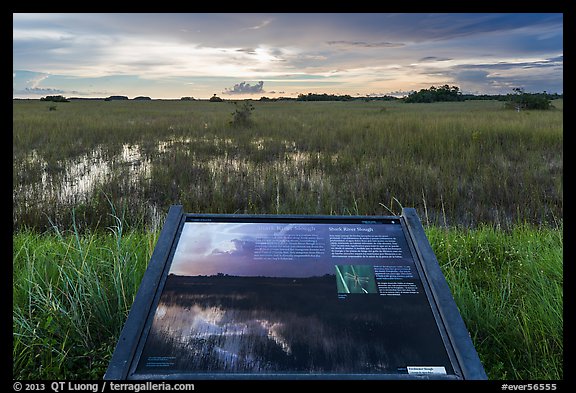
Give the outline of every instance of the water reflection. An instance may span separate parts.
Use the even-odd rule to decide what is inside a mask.
[[[124,144],[119,154],[111,159],[106,154],[101,147],[95,149],[88,153],[67,161],[59,161],[56,165],[51,165],[34,150],[29,155],[25,160],[29,165],[34,165],[40,169],[41,175],[38,182],[16,184],[14,188],[14,197],[26,201],[37,203],[33,198],[38,195],[42,195],[47,200],[51,200],[69,204],[88,201],[95,189],[109,180],[116,168],[122,167],[126,174],[127,178],[132,180],[149,177],[151,172],[151,161],[141,155],[139,145]]]
[[[222,184],[223,179],[233,178],[236,173],[254,173],[262,169],[261,165],[249,158],[240,158],[234,154],[228,154],[237,147],[231,138],[209,138],[204,136],[196,138],[174,138],[154,142],[150,150],[147,146],[136,144],[123,144],[118,153],[112,156],[100,146],[85,154],[69,159],[58,160],[54,163],[48,163],[36,150],[32,150],[28,155],[14,165],[16,178],[29,179],[31,168],[40,174],[30,182],[18,181],[14,183],[13,196],[16,208],[25,209],[34,206],[43,201],[67,204],[85,203],[89,201],[94,191],[114,177],[125,179],[127,185],[142,186],[141,179],[148,179],[150,184],[153,167],[160,162],[159,157],[178,151],[189,157],[191,162],[201,162],[203,167],[207,168],[216,186]],[[279,174],[304,177],[304,169],[310,162],[312,155],[297,150],[294,142],[281,141],[282,153],[271,158],[270,164]],[[272,139],[255,138],[248,143],[260,151],[265,150]],[[198,146],[211,147],[215,148],[214,153],[208,155],[201,149],[197,152]],[[322,174],[318,174],[316,182],[320,181]]]
[[[398,368],[408,365],[438,365],[450,370],[449,362],[441,340],[435,333],[435,324],[424,303],[417,299],[406,299],[402,305],[399,299],[387,300],[380,296],[360,295],[343,300],[337,298],[335,275],[294,279],[290,278],[218,276],[180,276],[170,275],[156,311],[150,331],[137,368],[138,373],[162,372],[267,373],[273,372],[364,373],[397,372]],[[157,358],[171,358],[170,362],[158,363]]]
[[[283,334],[284,323],[254,317],[256,313],[232,309],[225,310],[219,307],[203,307],[196,305],[189,308],[160,304],[155,316],[154,323],[156,334],[171,342],[182,353],[201,355],[211,353],[214,358],[211,362],[216,366],[229,370],[241,370],[245,369],[258,370],[266,369],[262,361],[251,354],[257,345],[265,345],[271,340],[288,355],[292,352],[290,346]],[[246,341],[245,337],[251,337],[250,341]]]

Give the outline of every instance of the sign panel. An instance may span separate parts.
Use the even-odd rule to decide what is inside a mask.
[[[443,310],[435,300],[435,292],[404,217],[338,217],[195,215],[181,215],[162,269],[155,269],[159,279],[142,325],[137,327],[131,314],[124,330],[139,333],[139,339],[118,345],[106,378],[135,379],[166,378],[351,378],[431,378],[464,379],[466,369],[459,360],[460,350],[454,348],[442,317]],[[126,362],[121,361],[122,354],[131,354]],[[484,374],[480,364],[479,378]]]

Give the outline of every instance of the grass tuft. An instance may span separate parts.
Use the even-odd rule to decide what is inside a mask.
[[[159,233],[141,232],[124,233],[116,228],[110,233],[78,233],[74,231],[63,233],[51,232],[40,234],[27,230],[14,235],[13,278],[13,316],[14,348],[13,378],[18,379],[96,379],[102,378],[123,325],[126,319]]]
[[[490,379],[559,380],[563,378],[563,242],[562,227],[543,229],[519,223],[508,232],[485,226],[474,230],[450,229],[429,226],[426,231],[462,316],[472,336],[473,341]]]

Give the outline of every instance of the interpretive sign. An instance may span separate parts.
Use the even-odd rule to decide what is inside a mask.
[[[486,379],[484,371],[414,209],[404,209],[402,216],[289,216],[267,215],[200,215],[183,213],[181,206],[172,206],[105,377],[109,379],[304,379]]]

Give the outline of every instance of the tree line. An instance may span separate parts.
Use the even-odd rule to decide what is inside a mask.
[[[445,85],[438,87],[432,86],[428,89],[421,89],[420,91],[410,93],[403,101],[407,103],[425,103],[473,100],[494,100],[505,101],[505,108],[509,109],[522,110],[547,110],[553,108],[551,101],[555,99],[563,98],[563,96],[556,93],[550,94],[545,91],[541,93],[526,93],[523,88],[514,88],[512,93],[504,95],[482,95],[462,94],[458,86],[454,86]]]
[[[354,101],[358,100],[371,101],[395,101],[399,100],[408,103],[453,102],[471,100],[492,100],[505,101],[505,107],[518,110],[527,109],[548,109],[552,108],[551,100],[563,98],[563,94],[554,93],[550,94],[545,91],[541,93],[526,93],[523,88],[514,88],[512,93],[492,95],[486,94],[463,94],[458,86],[451,86],[446,84],[438,87],[432,85],[430,88],[410,92],[406,97],[400,98],[388,95],[378,96],[363,96],[353,97],[347,94],[342,95],[322,93],[315,93],[299,94],[297,98],[289,97],[281,97],[271,98],[263,96],[258,100],[264,102],[287,101]],[[40,101],[65,102],[71,101],[62,95],[41,97]],[[127,96],[111,96],[103,99],[106,101],[121,100],[128,100]],[[223,99],[215,95],[208,100],[212,102],[223,102]],[[139,96],[132,100],[151,100],[150,97]],[[182,97],[181,100],[186,101],[195,101],[194,97]]]

